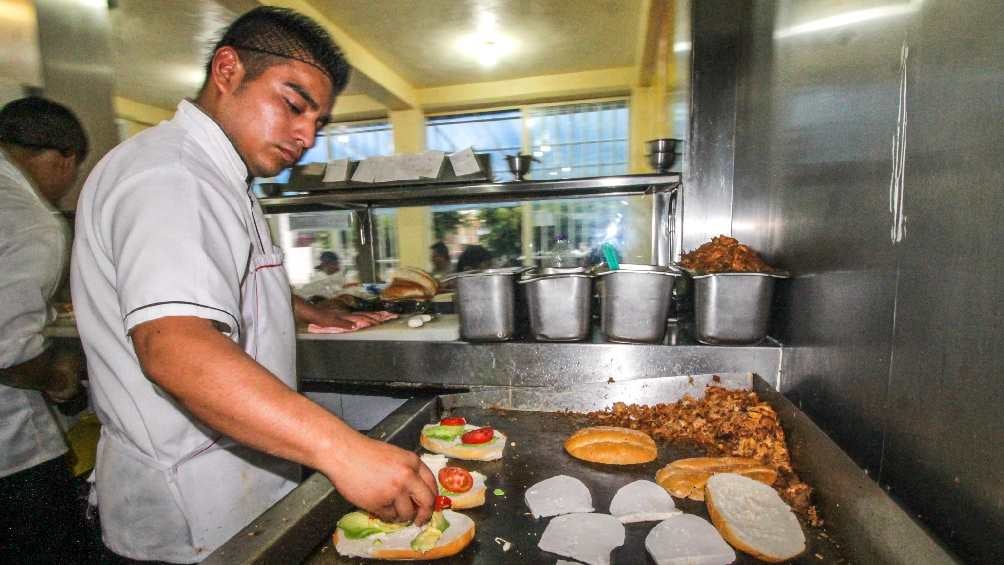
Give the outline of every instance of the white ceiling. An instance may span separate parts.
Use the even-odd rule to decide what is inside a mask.
[[[642,0],[310,0],[321,12],[416,88],[628,66],[634,63]],[[222,29],[239,14],[259,4],[254,0],[120,0],[111,12],[117,95],[172,110],[181,98],[194,95],[203,80],[203,66],[210,47]],[[484,12],[493,14],[499,34],[513,42],[513,53],[502,57],[493,68],[486,68],[456,44],[460,37],[475,32]],[[346,94],[365,92],[359,80],[349,84]]]

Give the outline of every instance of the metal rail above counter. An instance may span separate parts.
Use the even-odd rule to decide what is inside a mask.
[[[297,212],[341,208],[392,207],[418,205],[583,197],[588,196],[619,196],[635,194],[673,192],[680,184],[680,173],[630,175],[539,181],[522,181],[498,183],[488,182],[437,182],[366,186],[311,191],[290,195],[260,199],[263,209],[268,213]]]

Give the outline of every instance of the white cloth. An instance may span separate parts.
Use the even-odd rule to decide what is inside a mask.
[[[30,360],[43,353],[48,345],[41,331],[56,316],[49,302],[61,282],[68,256],[67,225],[60,215],[45,199],[38,195],[25,176],[0,149],[0,281],[0,368],[7,368]],[[0,385],[0,477],[5,477],[58,457],[67,451],[67,446],[41,392]]]
[[[294,290],[297,295],[303,298],[308,299],[314,296],[321,296],[325,298],[332,298],[342,290],[346,283],[346,278],[340,271],[332,274],[324,274],[320,277]]]
[[[190,102],[182,101],[174,118],[131,138],[104,157],[87,179],[78,204],[71,281],[77,324],[88,360],[93,404],[103,426],[95,470],[95,488],[105,544],[121,555],[136,559],[189,562],[202,559],[293,488],[300,467],[237,445],[204,425],[143,375],[129,336],[136,325],[165,316],[196,316],[214,321],[235,343],[289,386],[295,388],[295,333],[289,288],[281,251],[272,243],[262,211],[250,188],[246,166],[218,124]]]

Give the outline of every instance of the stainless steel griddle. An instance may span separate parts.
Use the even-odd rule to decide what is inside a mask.
[[[478,527],[475,541],[459,555],[436,562],[453,564],[554,563],[560,556],[539,551],[537,544],[549,519],[534,520],[529,514],[522,495],[530,485],[560,473],[577,477],[591,489],[595,511],[606,512],[616,489],[639,478],[652,480],[657,469],[674,459],[702,455],[696,448],[660,442],[658,460],[650,464],[618,467],[593,464],[574,459],[563,451],[563,441],[575,430],[588,424],[583,416],[569,413],[607,406],[614,400],[629,402],[671,402],[687,394],[699,395],[712,375],[656,379],[561,389],[489,389],[409,401],[370,433],[400,446],[417,449],[420,427],[447,413],[466,417],[470,423],[492,425],[510,436],[504,459],[496,462],[463,462],[464,467],[484,473],[489,480],[485,507],[463,511],[474,519]],[[792,446],[796,469],[821,493],[825,493],[829,482],[864,503],[869,513],[848,524],[848,509],[834,510],[833,519],[824,530],[803,525],[809,550],[793,562],[809,564],[861,562],[949,563],[953,560],[876,486],[857,482],[833,455],[844,455],[831,444],[814,447],[814,442],[830,441],[808,422],[793,420],[801,414],[782,397],[764,389],[760,394],[778,410]],[[330,537],[338,517],[352,509],[321,476],[315,475],[212,555],[205,563],[284,563],[339,564],[374,562],[340,557],[331,545]],[[626,525],[626,543],[611,554],[614,565],[652,563],[644,548],[644,539],[655,522]],[[747,389],[754,385],[750,375],[721,375],[716,384]],[[675,499],[679,509],[708,519],[703,502]],[[824,519],[830,520],[826,506],[848,502],[839,495],[819,498]],[[806,456],[807,449],[815,449],[822,476],[813,464],[801,465],[797,458]],[[757,563],[753,558],[739,553],[738,563]],[[827,472],[845,474],[840,480],[826,478]],[[506,492],[502,497],[492,494],[497,487]],[[503,540],[513,544],[508,552],[503,550]],[[810,439],[812,428],[823,437]]]

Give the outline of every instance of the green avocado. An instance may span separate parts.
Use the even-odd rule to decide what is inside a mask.
[[[465,426],[461,425],[455,426],[432,425],[427,428],[423,432],[426,436],[436,439],[450,441],[462,435],[465,431]]]
[[[441,511],[434,512],[429,522],[417,536],[411,541],[411,548],[416,551],[424,553],[432,549],[449,526],[449,524]]]
[[[390,533],[404,528],[407,524],[395,524],[382,521],[362,511],[354,511],[342,517],[337,523],[337,527],[342,530],[347,538],[352,539],[361,539],[377,533]]]

